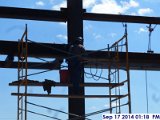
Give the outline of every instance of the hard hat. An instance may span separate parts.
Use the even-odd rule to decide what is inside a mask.
[[[75,44],[82,44],[83,42],[83,38],[81,37],[77,37],[75,42],[77,43]]]

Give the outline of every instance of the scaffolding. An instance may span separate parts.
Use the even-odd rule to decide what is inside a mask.
[[[74,85],[68,82],[65,83],[57,82],[50,80],[46,80],[43,82],[39,82],[39,80],[29,80],[27,77],[29,76],[28,71],[28,59],[27,61],[28,53],[28,41],[29,41],[27,37],[27,24],[26,27],[21,39],[19,40],[18,45],[18,81],[15,81],[9,84],[11,86],[17,86],[18,88],[18,92],[16,93],[12,93],[12,95],[18,96],[18,97],[17,120],[27,120],[27,112],[29,112],[34,113],[31,111],[27,110],[27,105],[28,103],[27,98],[28,96],[37,97],[42,97],[63,98],[104,98],[109,99],[109,108],[106,109],[101,112],[105,112],[109,111],[111,114],[114,113],[119,114],[124,112],[131,113],[131,108],[130,87],[130,78],[129,71],[128,50],[128,46],[127,29],[127,25],[125,25],[125,33],[123,37],[110,46],[108,44],[108,47],[104,49],[107,50],[106,53],[110,57],[108,66],[105,67],[105,69],[108,69],[108,76],[104,78],[108,80],[108,82],[106,83],[80,83],[79,86],[82,87],[104,87],[108,89],[108,93],[107,94],[99,95],[76,95],[56,94],[49,94],[51,93],[51,87],[55,86],[66,87],[71,87]],[[43,86],[44,89],[44,85],[45,85],[49,86],[49,90],[50,92],[47,94],[38,94],[28,93],[27,91],[27,87],[30,86]],[[125,62],[122,64],[126,64],[121,66],[120,58],[119,54],[120,52],[124,52],[125,54],[124,58],[123,58]],[[121,107],[128,106],[127,111],[123,111]],[[123,73],[123,77],[125,76],[126,78],[122,80],[121,79],[121,73]],[[125,93],[120,89],[125,88]],[[88,115],[87,114],[83,116],[77,116],[80,117],[85,117]],[[103,62],[97,64],[99,64],[99,65],[103,64]],[[94,75],[91,73],[92,77],[97,75]],[[90,64],[91,60],[87,62]],[[98,78],[103,78],[100,76],[98,76]],[[122,69],[122,66],[126,66],[124,67]],[[76,115],[75,118],[77,118]]]
[[[122,107],[128,105],[128,109],[124,112],[131,113],[131,103],[130,86],[130,76],[129,69],[128,52],[128,46],[127,29],[127,24],[124,25],[125,29],[125,33],[123,37],[119,40],[114,43],[111,47],[109,47],[108,51],[112,51],[113,53],[113,55],[111,55],[110,64],[108,66],[108,75],[109,83],[112,84],[114,83],[119,84],[125,84],[122,86],[118,86],[120,85],[113,87],[109,87],[109,94],[111,97],[109,99],[110,113],[114,113],[118,114],[123,113],[122,111]],[[122,52],[122,51],[126,53],[125,56],[126,59],[124,64],[125,64],[123,70],[120,66],[120,58],[119,53]],[[125,97],[122,97],[113,98],[112,95],[117,95],[121,96],[121,94],[125,94]],[[123,88],[128,89],[124,92],[126,93],[122,92],[121,92]],[[126,77],[125,79],[121,79],[122,77]],[[128,98],[125,100],[121,100],[124,99],[126,97]],[[114,68],[111,68],[111,66],[114,66]],[[122,76],[120,75],[123,74]]]
[[[18,103],[16,104],[18,104],[17,113],[17,120],[27,120],[27,94],[26,96],[27,92],[27,83],[28,85],[27,80],[28,80],[27,77],[28,68],[27,57],[28,51],[27,36],[27,24],[24,32],[20,40],[18,40],[18,82],[21,84],[18,84],[18,93],[24,92],[24,96],[20,95],[18,95],[18,101],[17,99]],[[22,86],[23,83],[25,86],[24,88],[20,87]]]
[[[83,20],[105,21],[116,22],[140,23],[151,24],[160,24],[160,19],[155,17],[134,16],[124,15],[115,15],[88,13],[83,10],[82,5],[82,0],[67,0],[67,9],[61,9],[61,11],[38,10],[23,8],[0,7],[1,15],[2,18],[15,18],[21,19],[36,20],[66,22],[68,23],[68,45],[73,42],[72,39],[78,35],[83,37]],[[110,47],[108,47],[108,54],[110,54],[110,60],[106,59],[105,69],[108,68],[108,76],[109,82],[104,85],[108,90],[109,94],[107,93],[105,97],[109,98],[109,103],[110,105],[108,110],[112,113],[122,113],[122,107],[127,106],[130,114],[131,112],[130,84],[129,66],[128,61],[128,48],[127,31],[125,31],[125,36],[122,38],[126,40],[124,45],[121,44],[122,40],[116,42]],[[27,96],[36,96],[36,94],[27,94],[27,85],[36,86],[42,86],[43,83],[40,82],[36,83],[29,83],[27,79],[27,67],[30,63],[27,63],[27,26],[21,40],[19,40],[18,51],[18,84],[9,84],[18,86],[18,93],[11,93],[18,96],[18,120],[25,118],[25,120],[27,119]],[[143,69],[160,70],[159,63],[158,59],[154,59],[159,57],[159,55],[153,54],[154,55],[148,54],[130,53],[131,57],[130,60],[130,68],[134,69],[138,69],[145,70]],[[76,96],[68,95],[57,95],[57,96],[53,94],[49,95],[43,94],[37,94],[38,97],[72,97],[76,98],[77,97],[86,97],[85,95],[81,96],[80,95]],[[99,85],[99,88],[103,86],[98,83],[94,84],[87,84],[85,83],[80,86],[86,86],[88,85],[93,87]],[[121,46],[125,47],[125,56],[119,52]],[[126,94],[123,94],[123,91],[121,90],[122,86],[127,87]],[[125,74],[126,78],[122,80],[121,79],[122,70]],[[69,84],[64,85],[56,83],[57,86],[73,86]],[[79,104],[80,102],[77,103],[78,107],[82,109],[84,105]],[[12,44],[14,42],[10,42],[9,47],[14,48]],[[76,113],[77,107],[70,112]],[[2,54],[7,54],[11,51],[7,50]],[[148,53],[154,53],[150,48]],[[95,58],[96,60],[100,56],[103,58],[102,54]],[[32,55],[35,56],[40,51],[39,51],[35,53]],[[21,89],[21,85],[25,86],[24,89]],[[123,98],[126,98],[126,102],[125,104]],[[51,51],[46,51],[45,54],[47,54]],[[56,56],[63,56],[56,53]],[[104,63],[99,59],[100,64]],[[79,111],[83,114],[83,109]],[[98,97],[96,96],[86,96],[89,97]],[[149,39],[149,48],[151,47]],[[6,47],[4,43],[0,47],[5,46]],[[107,51],[102,52],[107,54]],[[135,62],[134,59],[139,59]],[[17,69],[17,66],[12,66]],[[92,55],[90,59],[93,60]],[[40,46],[39,49],[43,50]],[[100,53],[99,51],[95,56]],[[131,58],[135,55],[136,57]],[[44,55],[42,54],[40,57]],[[109,63],[108,65],[108,61],[110,61]],[[50,55],[45,55],[48,56]]]

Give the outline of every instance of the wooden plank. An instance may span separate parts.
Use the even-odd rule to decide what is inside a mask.
[[[83,83],[85,84],[80,84],[81,87],[85,87],[83,86],[88,87],[115,87],[122,86],[125,84],[123,83],[118,83],[120,84],[116,83]],[[62,83],[56,83],[52,85],[54,86],[65,87],[69,87],[74,86],[72,84]],[[31,83],[28,83],[28,86],[43,86],[43,83],[42,82],[36,83],[37,82],[33,83],[35,82]],[[14,83],[9,83],[9,86],[17,86],[20,84],[16,83],[12,82]],[[24,86],[24,84],[21,84],[21,86]]]
[[[81,95],[69,95],[55,94],[48,94],[50,95],[46,94],[35,94],[29,93],[27,94],[26,95],[26,96],[33,97],[45,97],[60,98],[111,98],[109,97],[116,98],[122,98],[128,96],[126,95],[83,95],[85,96]],[[16,96],[20,95],[21,96],[25,96],[25,94],[23,93],[11,93],[11,95]]]

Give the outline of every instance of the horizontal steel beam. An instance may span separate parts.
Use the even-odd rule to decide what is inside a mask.
[[[119,52],[119,62],[117,63],[111,61],[113,61],[116,54],[115,52],[101,51],[92,51],[86,50],[86,53],[83,54],[84,61],[83,61],[86,68],[94,67],[95,68],[103,68],[107,69],[109,64],[110,64],[112,68],[117,68],[117,64],[118,64],[120,69],[125,69],[126,67],[126,53],[124,52]],[[68,58],[69,59],[71,57],[69,53],[68,52],[68,46],[64,44],[65,45],[61,44],[41,43],[28,43],[28,57],[36,57],[55,58],[64,59]],[[129,63],[130,69],[137,70],[160,70],[160,54],[139,53],[137,53],[129,52]],[[7,55],[12,55],[17,56],[17,54],[18,42],[8,41],[0,41],[0,54]],[[33,69],[52,69],[51,65],[52,66],[54,66],[54,64],[50,63],[43,63],[45,64],[38,63],[28,62],[28,68]],[[10,63],[10,65],[9,66],[5,66],[5,61],[1,61],[0,63],[0,67],[5,68],[17,68],[17,62]]]
[[[60,57],[62,58],[66,57],[67,51],[67,45],[60,44],[44,43],[28,42],[28,56],[30,57],[34,57],[53,58],[57,57],[56,58]],[[11,54],[9,55],[17,56],[18,54],[18,42],[16,41],[12,41],[0,40],[0,54],[6,55]]]
[[[83,15],[84,20],[100,21],[104,21],[115,22],[120,22],[135,23],[150,24],[160,24],[160,17],[153,17],[139,16],[123,15],[106,14],[102,14],[90,13],[84,13],[84,17]]]
[[[160,64],[156,59],[156,63],[155,60],[140,62],[142,61],[138,62],[135,61],[134,63],[131,59],[129,62],[129,66],[130,70],[147,70],[156,71],[160,71]],[[46,63],[32,62],[28,62],[28,69],[40,69],[45,70],[43,69],[54,70],[58,70],[61,68],[59,67],[55,67],[54,64],[50,63]],[[89,62],[83,67],[88,68],[95,68],[104,69],[108,69],[108,65],[111,63],[109,61],[108,63],[106,59],[106,63],[103,59],[103,61],[99,61],[97,58],[97,61],[93,62]],[[0,68],[14,68],[12,69],[18,68],[17,65],[18,67],[18,62],[13,62],[9,65],[4,65],[6,64],[5,61],[0,61]],[[125,62],[119,62],[120,66],[119,64],[119,69],[121,69],[125,70],[125,64],[126,66]],[[110,67],[113,69],[118,67],[117,66],[112,64],[111,65]],[[158,58],[160,58],[159,56]]]
[[[31,9],[27,8],[23,8],[9,7],[0,7],[0,18],[7,18],[20,19],[31,20],[46,21],[64,22],[66,21],[66,17],[65,13],[61,11],[47,10]]]
[[[26,8],[7,7],[2,7],[1,5],[0,10],[0,18],[5,18],[22,19],[30,20],[45,21],[49,21],[62,22],[66,22],[67,20],[67,9],[62,9],[61,11],[49,10],[32,9]],[[83,14],[83,18],[84,20],[99,21],[120,22],[135,23],[152,24],[160,24],[160,17],[152,17],[138,16],[124,15],[106,14],[88,13],[84,12]]]
[[[54,70],[59,70],[60,68],[60,64],[54,63],[55,62],[51,63],[36,62],[28,62],[28,69],[41,69],[45,70],[43,69]],[[0,68],[18,68],[18,62],[12,62],[8,65],[5,61],[0,61]]]

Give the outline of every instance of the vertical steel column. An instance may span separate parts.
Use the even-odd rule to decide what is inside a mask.
[[[68,33],[68,44],[73,46],[77,36],[78,38],[79,36],[83,37],[83,19],[82,17],[83,13],[82,0],[67,0],[67,17],[68,27],[67,25]],[[68,99],[69,109],[69,113],[73,113],[78,115],[80,116],[84,116],[85,114],[85,98],[70,98]],[[68,95],[84,95],[84,87],[80,87],[77,94],[76,92],[75,94],[74,87],[69,87],[68,93],[70,94]],[[81,79],[81,82],[84,83],[84,66],[81,71],[77,71],[77,72],[81,72],[81,75],[83,75],[83,77],[78,78],[75,74],[71,72],[70,75],[70,81],[72,81],[76,80]],[[70,60],[68,60],[68,67],[69,71],[75,69],[72,67],[76,67],[75,70],[77,70],[77,66],[72,66]],[[69,119],[71,119],[75,117],[76,116],[69,115]],[[84,120],[84,118],[81,118],[77,120]]]
[[[128,88],[128,103],[129,109],[129,113],[132,113],[131,102],[131,94],[130,90],[131,92],[130,87],[130,78],[129,65],[129,61],[128,48],[128,35],[127,28],[127,24],[125,24],[125,28],[126,40],[126,64],[127,74],[128,84],[127,82]]]

